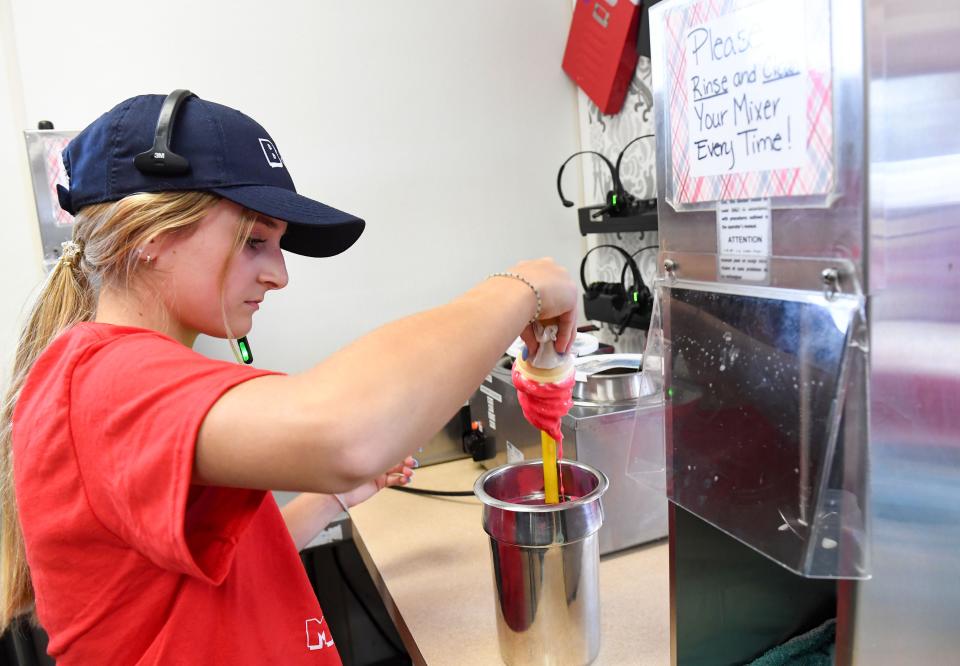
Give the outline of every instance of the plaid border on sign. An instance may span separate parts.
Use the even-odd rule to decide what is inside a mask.
[[[805,167],[697,177],[690,174],[689,135],[687,122],[686,59],[683,37],[689,29],[751,5],[757,4],[757,0],[694,0],[666,12],[666,61],[669,103],[670,145],[673,198],[679,204],[691,204],[715,201],[828,194],[834,190],[833,119],[829,0],[803,0],[807,55],[807,99],[806,110],[808,129],[806,140],[808,161]]]
[[[62,159],[62,153],[72,137],[53,136],[44,138],[43,145],[47,185],[50,195],[50,202],[55,224],[59,226],[69,226],[73,224],[73,217],[59,206],[58,197],[56,188],[58,184],[68,187],[68,180]]]

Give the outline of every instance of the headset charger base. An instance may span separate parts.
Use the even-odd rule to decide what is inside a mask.
[[[578,211],[579,229],[582,236],[599,233],[658,232],[657,202],[655,198],[648,200],[637,200],[635,204],[625,208],[624,212],[620,214],[609,213],[610,206],[606,204],[581,207]]]
[[[607,323],[622,328],[628,327],[646,330],[649,326],[650,321],[651,309],[638,302],[631,302],[621,285],[614,283],[594,283],[584,295],[583,301],[585,318],[589,320]]]

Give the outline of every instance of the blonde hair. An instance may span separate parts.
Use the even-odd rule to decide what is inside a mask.
[[[10,382],[0,413],[0,635],[4,632],[16,616],[33,610],[34,596],[15,499],[13,472],[12,416],[26,378],[34,362],[55,337],[75,323],[93,320],[99,291],[103,285],[129,287],[138,263],[139,249],[163,234],[178,232],[190,233],[220,198],[207,192],[187,191],[133,194],[118,201],[84,207],[74,219],[73,242],[79,247],[68,253],[52,268],[30,312],[19,339]],[[248,239],[258,214],[245,209],[238,227],[233,256]],[[226,274],[229,259],[220,274]]]

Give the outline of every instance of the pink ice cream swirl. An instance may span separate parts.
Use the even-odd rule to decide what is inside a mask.
[[[572,395],[575,380],[573,372],[559,382],[542,383],[527,377],[518,369],[518,363],[514,363],[512,374],[512,381],[518,392],[518,397],[524,416],[534,427],[547,433],[557,442],[558,446],[562,444],[561,420],[569,411],[573,404]]]

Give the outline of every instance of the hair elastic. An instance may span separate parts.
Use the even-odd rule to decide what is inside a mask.
[[[77,258],[81,256],[82,252],[82,246],[74,240],[69,240],[61,243],[61,248],[62,252],[58,262],[68,266],[73,266],[75,263]]]

